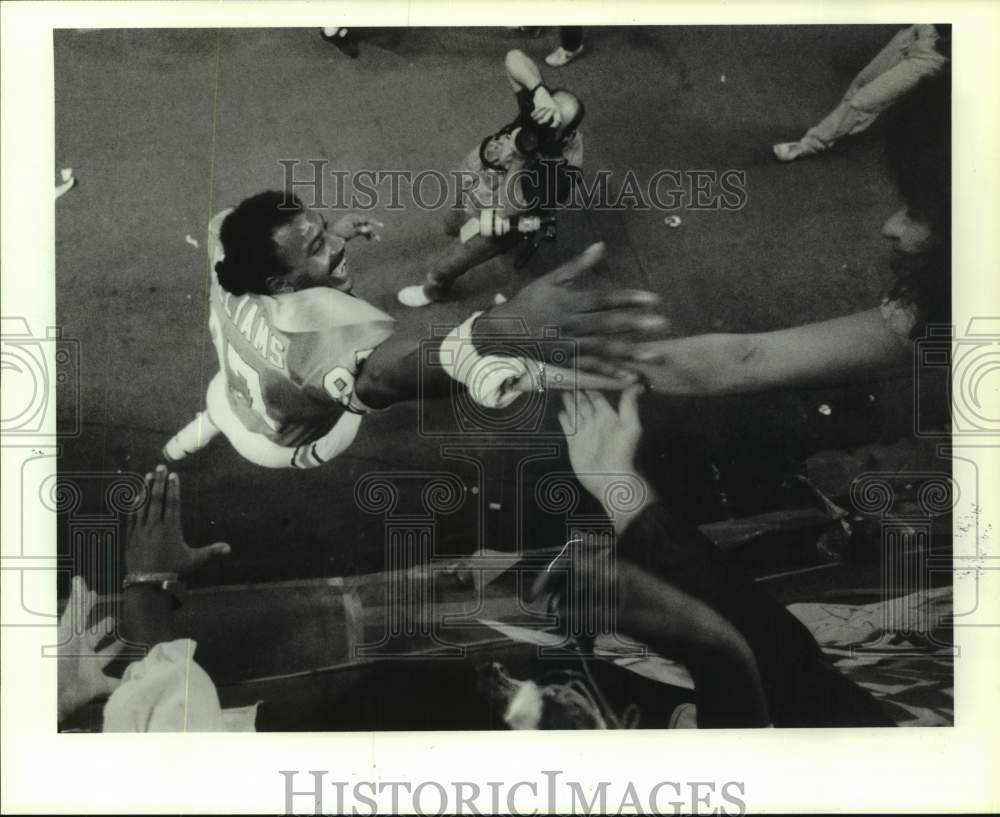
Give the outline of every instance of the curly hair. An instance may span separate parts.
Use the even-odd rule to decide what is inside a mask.
[[[288,272],[278,255],[273,237],[276,230],[292,221],[305,208],[296,195],[275,191],[265,191],[244,200],[224,219],[219,233],[225,258],[214,266],[217,278],[223,289],[235,295],[242,295],[247,293],[268,294],[267,278]]]

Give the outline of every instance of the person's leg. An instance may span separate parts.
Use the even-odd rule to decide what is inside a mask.
[[[583,27],[560,27],[560,46],[545,58],[546,64],[552,67],[560,67],[565,65],[581,53],[583,49]]]
[[[897,68],[906,58],[907,50],[916,41],[916,26],[911,26],[898,32],[890,41],[854,79],[836,108],[816,125],[812,127],[796,142],[780,143],[774,146],[774,153],[783,162],[825,151],[846,135],[860,132],[869,127],[883,107],[871,112],[863,95],[860,106],[856,100],[858,94],[887,73]]]
[[[176,463],[199,451],[210,443],[220,432],[219,428],[212,422],[205,410],[197,414],[195,418],[169,440],[163,449],[162,454],[165,460],[171,463]]]
[[[427,276],[424,284],[405,288],[397,294],[400,302],[408,306],[423,306],[431,302],[445,299],[456,279],[472,268],[501,254],[513,246],[518,236],[509,234],[501,237],[475,236],[465,243],[458,241],[451,242],[448,247],[434,262]]]
[[[922,53],[904,56],[894,65],[858,89],[821,123],[807,132],[801,141],[815,152],[827,149],[842,137],[859,133],[868,128],[882,112],[889,108],[919,83],[923,77],[939,72],[945,63],[945,58],[935,53]]]
[[[583,27],[579,26],[565,26],[560,28],[560,44],[566,51],[575,52],[582,46],[583,36]]]
[[[910,26],[897,32],[883,48],[856,76],[849,87],[845,97],[853,96],[853,93],[893,67],[902,59],[905,49],[916,40],[917,32],[917,26]]]

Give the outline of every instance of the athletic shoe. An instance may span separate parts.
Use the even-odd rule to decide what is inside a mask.
[[[772,149],[779,161],[785,162],[789,162],[801,157],[810,155],[815,152],[800,141],[775,144]]]
[[[546,64],[552,67],[561,67],[566,65],[580,54],[583,49],[583,45],[573,51],[569,51],[560,46],[555,51],[548,55],[545,59]]]
[[[427,293],[426,288],[422,285],[413,285],[401,289],[397,294],[397,298],[401,304],[413,308],[417,308],[425,306],[433,302],[433,299]]]

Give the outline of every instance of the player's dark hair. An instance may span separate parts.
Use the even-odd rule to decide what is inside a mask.
[[[927,225],[930,230],[930,248],[923,253],[898,259],[895,266],[897,280],[892,295],[916,305],[922,320],[914,332],[920,332],[924,323],[950,323],[951,255],[951,73],[946,69],[938,75],[924,79],[902,102],[888,124],[886,138],[886,156],[890,172],[912,218]]]
[[[234,295],[252,294],[269,294],[267,279],[275,275],[285,274],[288,270],[278,256],[273,236],[276,230],[292,221],[305,208],[296,195],[277,191],[266,191],[245,199],[224,219],[219,233],[225,258],[216,264],[215,269],[220,286]]]

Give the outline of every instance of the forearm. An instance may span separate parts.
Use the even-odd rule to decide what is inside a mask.
[[[639,352],[657,355],[657,363],[635,363],[636,368],[644,375],[654,391],[675,396],[706,396],[721,395],[753,390],[757,383],[756,365],[754,358],[757,354],[756,336],[735,334],[708,334],[683,338],[648,342],[641,345]]]
[[[621,630],[667,657],[682,661],[689,669],[696,683],[699,727],[756,727],[768,725],[770,719],[760,674],[752,649],[732,624],[707,605],[682,591],[671,582],[658,578],[626,561],[618,560],[620,623]]]
[[[525,89],[532,90],[544,81],[535,63],[523,52],[517,49],[513,49],[507,53],[505,63],[508,78],[515,90]]]
[[[745,334],[709,334],[671,340],[654,341],[641,345],[640,351],[656,358],[656,363],[639,364],[639,368],[656,391],[679,396],[706,396],[745,393],[783,387],[807,385],[853,379],[873,374],[887,374],[910,362],[910,350],[887,325],[879,310],[873,309],[830,320],[765,333]]]
[[[433,358],[433,348],[429,346],[422,351],[420,342],[405,338],[392,337],[377,348],[364,362],[355,383],[355,393],[364,404],[374,409],[382,409],[396,403],[423,397],[437,397],[448,393],[452,380],[441,366],[423,366],[422,355]]]
[[[152,585],[132,585],[124,590],[122,596],[122,612],[120,625],[123,638],[126,642],[150,648],[159,643],[170,641],[176,638],[174,624],[174,598],[169,593]]]
[[[609,475],[601,496],[597,496],[615,529],[616,537],[620,538],[635,520],[652,505],[658,502],[657,496],[645,479],[634,473],[619,475]]]

